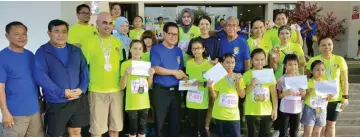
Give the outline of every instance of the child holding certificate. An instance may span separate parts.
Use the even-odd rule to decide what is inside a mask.
[[[211,79],[207,84],[210,92],[210,96],[215,100],[212,112],[212,116],[215,120],[216,126],[216,132],[218,137],[224,137],[227,135],[227,131],[229,131],[230,137],[241,137],[240,132],[240,113],[238,107],[239,99],[239,95],[242,99],[245,95],[245,90],[240,87],[245,87],[244,82],[240,74],[236,74],[233,72],[235,65],[235,56],[231,53],[225,53],[220,61],[227,72],[229,74],[223,78],[214,85],[214,83]]]
[[[130,137],[145,137],[147,123],[148,113],[148,108],[150,108],[149,94],[148,93],[149,87],[152,83],[153,76],[155,72],[154,68],[149,70],[150,75],[149,77],[132,75],[132,61],[141,61],[140,57],[144,50],[142,42],[138,40],[133,40],[130,44],[130,59],[122,63],[120,72],[121,76],[120,86],[122,90],[126,88],[126,98],[125,109],[128,116],[129,127],[129,131]]]
[[[325,66],[323,62],[319,60],[315,60],[311,65],[311,70],[312,76],[310,80],[309,78],[308,84],[308,88],[307,93],[305,99],[305,104],[302,115],[301,122],[304,126],[304,136],[302,137],[320,137],[321,132],[322,128],[326,125],[326,117],[327,109],[326,109],[328,102],[332,97],[332,95],[322,96],[317,95],[316,91],[315,90],[315,82],[318,82],[323,80],[322,76],[323,77],[325,73]]]
[[[205,48],[201,40],[194,40],[191,46],[191,59],[187,61],[186,73],[188,74],[190,80],[196,79],[192,86],[197,86],[199,90],[193,91],[188,90],[186,98],[186,106],[188,110],[188,114],[190,119],[191,133],[190,137],[198,137],[198,133],[200,133],[200,137],[206,137],[207,133],[205,127],[205,122],[208,110],[209,96],[208,88],[206,86],[206,79],[202,76],[205,72],[212,68],[212,64],[208,60],[204,59],[205,55]]]
[[[276,81],[273,75],[273,82],[269,83],[259,83],[257,79],[255,79],[253,72],[255,70],[263,70],[263,66],[265,65],[266,59],[266,55],[263,49],[258,48],[253,50],[251,54],[251,58],[253,69],[248,71],[244,73],[244,80],[246,87],[245,111],[245,116],[247,124],[248,132],[248,137],[270,137],[271,133],[270,132],[272,124],[272,121],[276,120],[277,116],[277,112],[278,102],[277,94],[275,89]]]
[[[277,89],[279,96],[280,100],[280,104],[279,119],[280,133],[280,137],[290,136],[291,137],[297,137],[298,129],[300,122],[300,114],[302,110],[302,102],[301,97],[304,97],[306,94],[305,90],[300,88],[297,91],[292,89],[291,87],[287,87],[285,86],[290,84],[285,84],[286,82],[286,78],[292,77],[296,77],[297,76],[298,68],[299,68],[298,63],[298,58],[296,54],[287,54],[284,59],[284,63],[283,61],[284,67],[284,75],[280,77],[277,83]],[[304,82],[307,82],[306,77],[304,77]],[[290,131],[288,130],[290,127]]]

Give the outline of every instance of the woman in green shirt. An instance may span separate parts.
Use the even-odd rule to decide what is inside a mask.
[[[247,41],[249,46],[250,54],[254,49],[259,48],[260,48],[264,50],[266,54],[267,57],[268,55],[268,54],[272,48],[272,44],[270,40],[265,38],[264,39],[265,25],[265,20],[259,16],[251,21],[251,29],[252,37],[250,37]]]

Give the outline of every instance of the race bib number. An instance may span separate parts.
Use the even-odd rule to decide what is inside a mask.
[[[269,100],[270,96],[269,88],[265,88],[261,86],[256,86],[253,90],[252,95],[253,93],[253,101],[258,102],[263,102]]]
[[[184,52],[186,52],[188,48],[189,41],[187,40],[181,40],[180,42],[179,40],[178,47]]]
[[[326,108],[327,106],[327,98],[323,98],[320,96],[313,96],[315,97],[311,97],[310,102],[310,107],[315,108],[313,109],[320,108]]]
[[[144,78],[140,78],[136,80],[132,80],[131,83],[131,91],[134,95],[135,94],[139,93],[139,91],[142,92],[148,92],[148,84],[146,79]]]
[[[201,103],[203,102],[203,98],[204,92],[200,91],[190,91],[187,93],[187,97],[188,101],[197,103]]]
[[[238,96],[235,94],[221,94],[220,97],[220,106],[231,108],[233,108],[237,106],[238,102]]]

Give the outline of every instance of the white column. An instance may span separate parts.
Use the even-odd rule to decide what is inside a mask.
[[[143,17],[145,19],[144,15],[146,14],[144,14],[145,6],[144,2],[138,2],[138,15]]]
[[[265,20],[273,20],[273,7],[274,3],[272,2],[268,2],[265,7]]]

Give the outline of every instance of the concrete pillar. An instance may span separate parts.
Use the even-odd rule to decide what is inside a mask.
[[[145,13],[144,15],[145,8],[145,6],[144,2],[138,2],[138,15],[143,17],[144,19],[145,17],[144,18]]]
[[[273,4],[275,3],[271,2],[268,2],[265,7],[265,20],[273,20]]]

